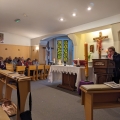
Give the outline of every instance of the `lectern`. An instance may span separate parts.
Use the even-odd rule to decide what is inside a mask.
[[[113,60],[107,59],[93,59],[93,64],[94,72],[97,76],[97,82],[95,83],[100,84],[104,84],[102,83],[107,82],[112,81],[113,73],[113,69],[115,68],[115,64]]]

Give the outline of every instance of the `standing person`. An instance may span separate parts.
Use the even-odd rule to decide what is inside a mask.
[[[114,82],[119,83],[120,75],[120,54],[116,52],[114,47],[112,46],[108,48],[108,59],[112,59],[115,63],[115,69],[113,71],[114,74],[113,79]]]

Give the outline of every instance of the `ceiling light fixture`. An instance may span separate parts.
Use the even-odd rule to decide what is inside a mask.
[[[73,13],[72,16],[75,17],[76,15],[76,13]]]
[[[64,19],[62,18],[60,18],[60,21],[64,21]]]
[[[87,10],[89,11],[93,8],[90,7],[88,7]]]
[[[15,19],[16,24],[17,23],[20,22],[20,19]]]
[[[89,11],[93,8],[94,4],[95,3],[90,3],[88,6],[87,10]]]

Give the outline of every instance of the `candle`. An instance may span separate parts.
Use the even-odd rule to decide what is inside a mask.
[[[86,42],[84,45],[84,51],[86,64],[85,65],[85,77],[88,78],[88,44]]]
[[[55,63],[55,57],[53,60],[53,63]]]

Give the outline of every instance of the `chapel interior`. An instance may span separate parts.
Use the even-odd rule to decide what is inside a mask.
[[[116,65],[113,59],[108,59],[108,48],[112,46],[119,55],[120,53],[120,0],[68,0],[17,0],[0,0],[0,120],[27,120],[26,118],[21,117],[28,109],[31,114],[32,119],[28,118],[30,120],[107,120],[120,120],[120,87],[118,83],[118,89],[113,88],[103,83],[112,81],[113,76]],[[14,102],[16,109],[15,107],[10,110],[8,103],[12,106]]]

